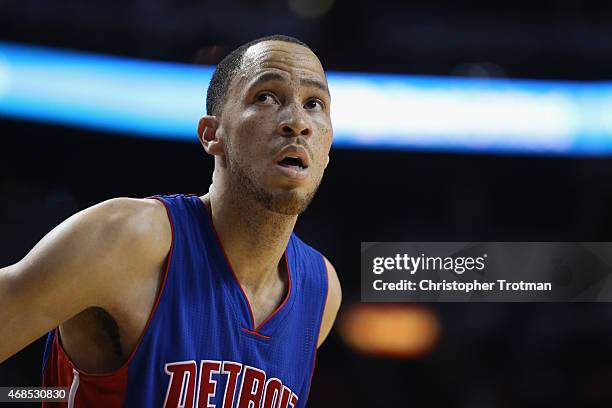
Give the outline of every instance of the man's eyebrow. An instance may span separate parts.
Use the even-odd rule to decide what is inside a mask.
[[[250,84],[250,88],[254,87],[262,83],[273,81],[285,81],[288,79],[286,77],[278,73],[274,72],[267,72],[262,74],[258,77]],[[304,86],[310,86],[315,87],[329,94],[328,87],[323,82],[314,79],[302,78],[299,83]]]
[[[304,78],[300,80],[300,84],[304,86],[312,86],[317,88],[325,92],[329,95],[329,90],[327,86],[322,82],[317,80]]]
[[[285,81],[286,79],[284,76],[278,73],[274,72],[266,72],[256,78],[250,85],[250,87],[254,87],[258,85],[259,84],[272,81]]]

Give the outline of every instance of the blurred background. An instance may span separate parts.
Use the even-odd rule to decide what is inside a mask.
[[[344,302],[333,332],[319,351],[309,407],[603,407],[612,405],[612,305],[588,303],[520,304],[501,303],[392,305],[360,304],[360,241],[612,241],[612,3],[604,1],[414,1],[318,0],[202,1],[2,0],[0,10],[0,267],[19,261],[44,234],[73,213],[114,196],[140,197],[166,193],[206,193],[214,164],[196,142],[196,121],[205,109],[205,92],[212,67],[235,46],[262,36],[279,33],[297,37],[312,46],[329,72],[336,139],[326,177],[314,202],[298,221],[297,234],[332,260],[343,284]],[[42,339],[0,366],[0,386],[39,385]]]

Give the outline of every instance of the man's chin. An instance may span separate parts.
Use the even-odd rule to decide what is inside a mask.
[[[264,207],[270,211],[285,215],[298,215],[305,211],[310,203],[313,195],[305,195],[295,190],[288,191],[284,191],[271,194],[266,194],[265,197],[260,197],[260,202]]]
[[[273,186],[262,187],[268,183],[255,182],[256,178],[247,176],[249,173],[244,171],[237,165],[230,166],[232,178],[231,188],[234,190],[235,197],[241,197],[247,201],[251,201],[260,205],[269,211],[280,214],[290,216],[296,216],[304,212],[312,200],[317,190],[307,191],[308,187],[305,183],[280,183],[282,184],[273,183]]]

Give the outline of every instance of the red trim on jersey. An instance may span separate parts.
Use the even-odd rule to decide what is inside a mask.
[[[285,250],[284,256],[285,262],[288,278],[288,287],[287,294],[285,298],[282,303],[278,306],[272,314],[261,323],[258,326],[255,331],[259,331],[263,325],[264,325],[278,312],[282,309],[287,302],[290,296],[292,288],[292,283],[287,254]]]
[[[272,317],[278,313],[287,302],[290,297],[292,287],[292,283],[287,254],[286,249],[283,255],[284,256],[288,279],[288,289],[285,297],[282,303],[261,323],[256,328],[255,324],[254,315],[251,305],[247,296],[235,273],[231,263],[226,253],[220,238],[213,222],[212,213],[208,211],[206,206],[200,198],[200,201],[210,221],[211,226],[225,260],[247,304],[249,310],[252,330],[242,329],[252,334],[258,335],[263,338],[268,339],[271,337],[263,335],[259,332],[262,328]]]
[[[79,383],[75,394],[74,407],[108,408],[123,407],[127,385],[128,373],[127,364],[121,367],[111,374],[93,374],[85,373],[76,368],[63,349],[59,337],[59,331],[56,327],[55,331],[51,354],[45,368],[42,387],[66,387],[71,388],[75,375],[79,375]],[[65,407],[67,403],[42,402],[42,408],[54,408]]]
[[[310,393],[312,381],[314,375],[314,371],[316,366],[316,360],[318,348],[318,341],[323,320],[324,316],[330,289],[329,288],[329,273],[327,263],[322,255],[322,259],[325,267],[327,284],[327,291],[324,305],[323,310],[321,316],[319,327],[319,332],[316,341],[315,340],[314,360],[309,382],[308,391],[305,401],[307,401]]]
[[[270,338],[270,336],[267,336],[260,333],[256,331],[254,331],[244,328],[241,329],[246,332],[260,337],[266,340],[269,340]]]
[[[174,247],[174,227],[169,209],[164,201],[156,197],[151,197],[161,202],[164,206],[170,223],[172,239],[164,274],[164,278],[151,313],[134,349],[126,361],[115,371],[107,373],[88,373],[76,367],[62,346],[61,341],[59,327],[54,329],[54,338],[51,355],[46,363],[43,378],[43,386],[54,387],[62,386],[70,387],[74,377],[74,369],[79,373],[79,385],[76,393],[75,406],[80,407],[105,408],[114,407],[122,407],[126,392],[129,364],[135,355],[146,333],[158,306],[166,285]],[[63,406],[58,403],[43,403],[44,408]]]

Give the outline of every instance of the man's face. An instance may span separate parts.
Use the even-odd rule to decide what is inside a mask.
[[[240,70],[230,85],[218,131],[224,137],[226,161],[232,189],[237,193],[249,195],[270,210],[289,215],[296,215],[305,210],[316,192],[328,162],[332,138],[332,128],[330,116],[330,98],[324,71],[317,57],[308,49],[298,44],[276,41],[265,41],[252,46],[246,51]]]

